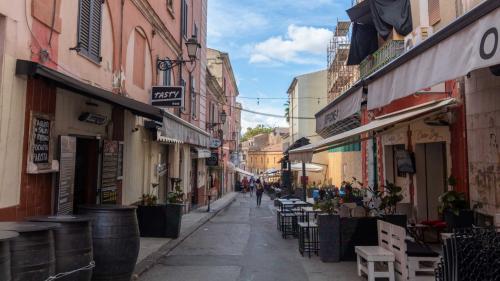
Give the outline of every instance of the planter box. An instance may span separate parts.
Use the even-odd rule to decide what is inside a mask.
[[[355,246],[374,246],[378,245],[378,241],[377,218],[369,217],[364,217],[360,218],[340,218],[340,260],[345,261],[355,261],[356,259]]]
[[[141,237],[166,237],[167,229],[167,209],[165,205],[161,205],[149,206],[139,205],[137,209],[137,215],[139,228]]]
[[[318,227],[319,239],[320,247],[319,254],[321,261],[326,262],[339,262],[340,260],[340,220],[340,216],[336,215],[318,215]]]
[[[452,232],[454,228],[465,228],[470,227],[473,225],[474,221],[474,212],[471,210],[460,210],[460,212],[458,216],[456,215],[452,212],[448,211],[444,211],[444,212],[443,216],[448,228],[448,231]]]
[[[182,204],[166,204],[166,237],[170,238],[175,239],[179,237],[181,227],[182,213],[184,205]]]

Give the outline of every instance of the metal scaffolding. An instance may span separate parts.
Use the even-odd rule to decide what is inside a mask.
[[[332,101],[345,91],[350,88],[351,85],[359,79],[359,73],[358,66],[348,66],[346,65],[349,52],[350,44],[349,34],[351,22],[349,21],[338,21],[334,31],[333,36],[329,43],[327,52],[328,70],[328,102]]]

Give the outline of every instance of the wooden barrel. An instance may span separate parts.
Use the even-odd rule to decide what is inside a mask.
[[[28,218],[29,221],[46,222],[58,223],[62,226],[54,230],[54,239],[56,262],[56,274],[72,271],[89,266],[93,260],[92,243],[92,235],[90,218],[79,216],[50,216],[46,217],[38,217]],[[62,281],[90,281],[92,276],[92,268],[79,271],[56,280]]]
[[[0,230],[14,231],[19,233],[19,236],[10,241],[11,267],[11,276],[12,281],[40,281],[45,280],[49,277],[54,275],[55,271],[54,239],[52,230],[60,226],[58,224],[48,223],[22,222],[0,222]]]
[[[10,244],[9,240],[13,239],[19,235],[17,232],[9,231],[0,231],[0,281],[11,281],[11,273],[10,248]]]
[[[95,266],[92,279],[94,281],[130,281],[132,275],[134,270],[138,255],[140,242],[139,237],[139,231],[136,213],[136,207],[130,206],[104,205],[93,205],[91,206],[79,206],[79,213],[92,218],[92,229]]]

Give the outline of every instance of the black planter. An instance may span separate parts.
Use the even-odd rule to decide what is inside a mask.
[[[141,237],[167,237],[167,209],[165,205],[159,205],[149,206],[139,205],[137,211],[137,215],[139,228]]]
[[[471,210],[460,210],[460,211],[458,216],[453,213],[453,212],[446,210],[443,215],[448,228],[448,231],[452,232],[454,228],[465,228],[470,227],[473,225],[474,221],[474,212]]]
[[[384,215],[382,218],[382,220],[392,224],[406,228],[407,226],[407,216],[403,214],[387,214],[389,215]]]
[[[182,212],[184,204],[166,204],[166,228],[165,237],[175,239],[179,237],[181,226]]]
[[[340,262],[340,216],[336,215],[318,215],[318,228],[320,248],[319,253],[321,261],[326,262]]]
[[[375,246],[378,244],[377,219],[372,217],[364,217],[360,218],[340,218],[340,261],[355,261],[356,259],[355,246]]]

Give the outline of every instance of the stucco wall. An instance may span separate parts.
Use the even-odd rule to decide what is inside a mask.
[[[466,102],[467,114],[466,118],[467,122],[468,150],[471,206],[477,203],[483,204],[483,208],[480,211],[490,215],[494,215],[500,213],[500,97],[499,93],[500,89],[500,77],[492,75],[488,69],[481,69],[476,71],[471,72],[470,78],[465,79]],[[496,223],[500,223],[499,218],[497,218]]]
[[[362,178],[361,151],[357,152],[336,152],[328,153],[328,158],[329,179],[329,183],[334,185],[338,187],[341,186],[342,181],[352,181],[353,177],[360,181]]]

